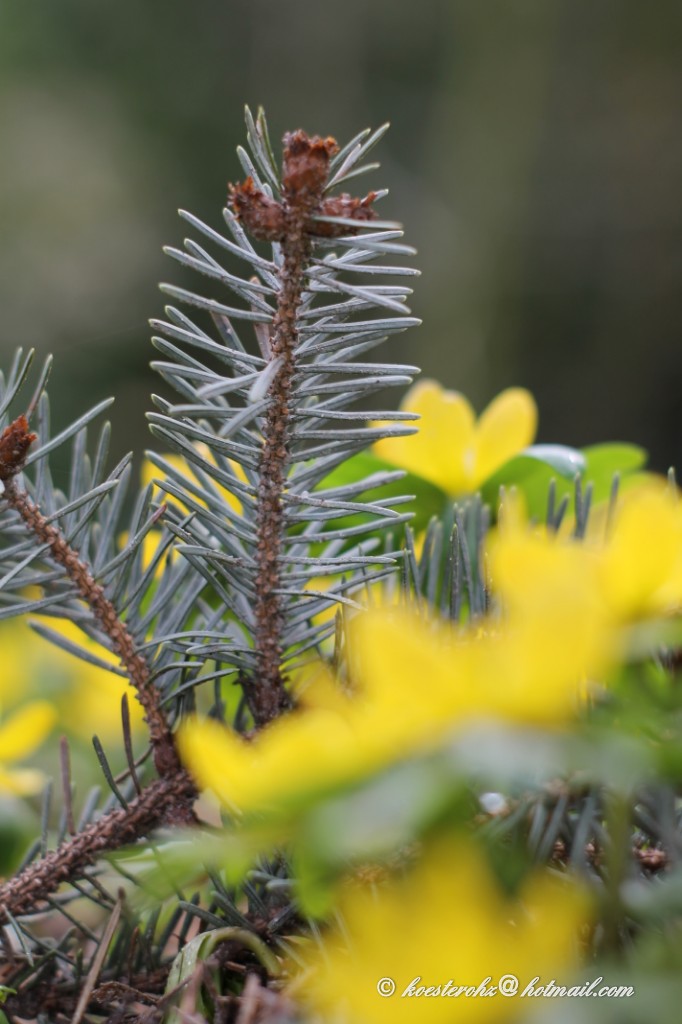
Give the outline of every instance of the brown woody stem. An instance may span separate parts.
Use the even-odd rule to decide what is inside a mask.
[[[281,553],[284,533],[284,520],[281,496],[284,488],[288,458],[289,408],[292,379],[295,364],[294,353],[298,336],[296,323],[303,287],[304,275],[310,244],[303,232],[304,217],[294,208],[285,212],[287,234],[282,244],[284,260],[281,273],[282,285],[271,338],[272,358],[281,361],[280,369],[271,387],[271,403],[266,414],[259,474],[257,527],[256,624],[257,684],[250,693],[251,708],[257,723],[262,724],[276,717],[288,702],[281,671],[283,616],[282,601],[277,589],[281,584],[279,557]]]
[[[298,334],[297,321],[311,250],[311,218],[319,211],[328,172],[329,158],[336,148],[333,140],[310,139],[301,131],[285,137],[284,171],[280,219],[277,224],[283,258],[277,309],[272,325],[271,358],[281,364],[269,392],[271,400],[265,418],[262,450],[259,468],[256,563],[255,642],[257,661],[256,679],[248,691],[249,702],[257,725],[262,725],[278,716],[289,703],[282,672],[284,614],[280,589],[282,585],[280,562],[285,530],[282,501],[289,458],[290,406]],[[248,205],[236,203],[240,214],[248,219]],[[256,219],[263,214],[258,208]]]
[[[361,200],[345,194],[324,199],[331,157],[339,150],[333,138],[310,137],[301,130],[285,135],[281,203],[261,190],[250,176],[242,184],[230,186],[230,203],[235,213],[255,239],[279,242],[283,256],[277,307],[270,340],[271,360],[277,360],[278,370],[269,391],[270,403],[265,417],[258,483],[255,622],[256,675],[245,683],[245,692],[257,726],[268,723],[290,704],[282,672],[284,619],[282,596],[281,553],[286,534],[282,502],[289,459],[292,384],[298,338],[297,319],[314,237],[336,237],[349,232],[348,223],[334,223],[324,218],[339,218],[366,221],[374,219],[373,192]]]

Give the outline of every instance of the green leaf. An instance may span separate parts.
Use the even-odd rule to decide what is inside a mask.
[[[548,466],[554,470],[556,474],[572,481],[577,474],[582,474],[586,467],[586,461],[584,453],[574,448],[556,444],[540,444],[527,447],[518,455],[509,460],[499,472],[504,471],[505,467],[514,466],[515,463],[525,462],[530,459]]]
[[[569,499],[568,514],[572,513],[574,505],[574,480],[579,475],[585,484],[592,482],[592,502],[604,501],[609,497],[615,473],[625,478],[641,469],[647,461],[647,452],[639,446],[620,442],[593,445],[580,449],[558,444],[540,444],[531,446],[510,459],[485,481],[481,488],[481,496],[494,510],[497,505],[500,487],[514,487],[524,495],[529,515],[536,518],[545,518],[550,481],[555,480],[557,504],[566,495]],[[411,525],[416,534],[425,529],[433,516],[441,517],[452,499],[436,485],[412,472],[407,472],[401,480],[375,491],[368,491],[363,497],[408,495],[415,495],[411,508],[415,514]],[[322,487],[342,486],[374,473],[395,470],[396,466],[376,456],[370,449],[356,455],[334,470],[323,482]]]
[[[376,497],[389,498],[407,494],[415,496],[413,503],[404,509],[416,513],[410,524],[416,533],[425,529],[432,516],[441,516],[447,503],[447,495],[436,485],[413,473],[407,472],[400,480],[380,488],[367,490],[358,500],[369,500]],[[370,449],[357,454],[333,470],[320,485],[320,488],[344,486],[380,472],[391,472],[400,468],[376,456]],[[335,526],[350,525],[371,517],[360,517],[356,515],[333,521]]]
[[[453,776],[439,758],[412,759],[366,779],[353,789],[319,801],[299,822],[294,845],[294,864],[298,900],[305,914],[322,918],[333,908],[334,886],[340,872],[347,870],[349,864],[388,859],[396,849],[404,848],[440,822],[446,819],[450,828],[455,820],[470,821],[477,807],[461,778]]]
[[[215,930],[198,934],[185,945],[175,958],[169,972],[165,992],[167,996],[194,977],[198,964],[208,959],[220,943],[226,941],[238,942],[257,957],[272,977],[278,976],[281,970],[279,962],[263,941],[253,932],[234,926],[227,926]],[[197,995],[196,1009],[205,1014],[207,1008],[200,991]],[[169,1024],[186,1020],[186,1014],[177,1014],[169,1016]],[[213,983],[218,984],[217,972]]]
[[[0,1004],[4,1003],[9,995],[13,995],[16,994],[16,989],[8,987],[4,985],[0,985]]]
[[[495,509],[497,505],[500,487],[510,488],[514,487],[524,496],[529,515],[533,517],[543,517],[546,511],[549,486],[553,479],[557,481],[557,496],[559,500],[566,494],[572,495],[576,476],[583,476],[587,463],[585,456],[579,450],[561,445],[536,445],[511,458],[486,481],[481,489],[483,500]]]
[[[624,478],[633,474],[646,463],[647,452],[639,446],[623,443],[608,443],[590,446],[581,450],[559,445],[535,445],[509,460],[486,481],[481,490],[483,499],[494,509],[497,504],[500,487],[514,487],[524,495],[528,514],[532,517],[541,519],[545,517],[550,481],[555,480],[557,505],[565,496],[569,498],[568,515],[574,511],[574,479],[579,475],[584,485],[592,483],[592,502],[600,502],[609,498],[615,473]]]
[[[612,485],[614,475],[618,474],[622,477],[629,476],[642,468],[646,463],[648,456],[646,450],[638,446],[631,444],[614,442],[589,446],[583,449],[587,462],[585,478],[593,483],[594,490],[593,499],[597,501],[605,500],[609,495]]]

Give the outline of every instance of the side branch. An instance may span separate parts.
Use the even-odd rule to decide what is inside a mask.
[[[35,912],[39,904],[58,889],[61,884],[83,878],[87,868],[95,864],[102,854],[132,844],[161,825],[187,823],[196,792],[195,787],[187,772],[181,771],[169,778],[155,780],[126,808],[117,809],[104,816],[40,860],[31,864],[15,877],[0,885],[0,926],[10,920],[8,913],[15,917]]]
[[[136,651],[133,639],[124,623],[120,619],[111,601],[107,598],[101,585],[94,580],[87,566],[65,539],[57,527],[50,523],[26,493],[18,489],[14,479],[10,478],[5,484],[4,498],[17,512],[31,532],[43,543],[48,544],[52,557],[66,572],[110,639],[113,651],[118,655],[140,702],[144,710],[154,754],[155,765],[160,776],[177,771],[180,766],[169,725],[159,703],[159,692],[150,680],[150,668],[143,656]]]
[[[21,415],[0,436],[0,480],[4,486],[3,498],[19,515],[28,529],[40,543],[48,546],[52,557],[65,571],[111,641],[113,651],[118,655],[145,713],[157,771],[161,777],[179,772],[180,765],[169,724],[160,704],[160,694],[152,682],[149,666],[145,658],[136,650],[133,638],[100,584],[95,581],[88,566],[68,543],[58,528],[47,519],[25,491],[17,486],[16,476],[23,466],[28,450],[36,435],[29,432],[26,416]]]

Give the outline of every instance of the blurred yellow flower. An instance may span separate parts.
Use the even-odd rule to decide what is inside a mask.
[[[121,733],[121,700],[124,693],[128,693],[131,722],[134,729],[143,725],[143,713],[132,689],[124,677],[85,661],[40,637],[21,619],[2,625],[0,644],[3,661],[2,682],[0,696],[5,704],[15,704],[17,696],[28,693],[47,696],[59,715],[61,728],[89,740],[95,732],[103,741],[120,739]],[[93,641],[68,620],[50,619],[50,628],[103,661],[118,665],[120,661],[114,654]]]
[[[59,701],[65,723],[69,730],[78,734],[89,741],[95,732],[103,741],[121,739],[121,702],[124,692],[128,694],[131,724],[134,729],[143,726],[143,712],[132,688],[125,677],[87,662],[67,652],[53,646],[50,661],[64,673],[68,681],[66,690]],[[88,637],[72,623],[64,620],[50,621],[51,628],[101,660],[116,666],[121,665],[118,657]]]
[[[498,528],[486,541],[489,566],[495,589],[503,594],[507,605],[526,601],[531,582],[542,578],[551,588],[582,586],[585,592],[584,601],[591,599],[595,609],[595,621],[609,617],[614,624],[625,624],[636,619],[678,610],[682,605],[682,503],[663,480],[651,478],[644,483],[624,490],[612,510],[605,502],[590,513],[585,540],[572,537],[569,524],[558,534],[528,523],[518,503],[508,502]]]
[[[234,811],[268,810],[286,812],[291,804],[311,793],[316,793],[356,779],[380,764],[386,743],[372,742],[355,703],[335,692],[332,683],[326,685],[326,700],[315,706],[309,706],[276,721],[250,743],[213,720],[190,719],[179,730],[178,743],[181,756],[202,787],[212,790],[224,806]]]
[[[524,602],[510,606],[500,621],[480,621],[477,633],[460,633],[449,626],[431,623],[413,613],[382,610],[357,617],[353,624],[359,678],[372,695],[377,709],[400,714],[399,701],[404,705],[405,727],[416,741],[420,733],[436,742],[456,725],[478,718],[499,718],[520,723],[553,724],[565,721],[578,710],[586,676],[591,679],[607,669],[615,650],[609,617],[576,570],[552,588],[529,589]]]
[[[0,723],[0,792],[19,796],[31,794],[41,790],[45,779],[41,772],[30,768],[15,767],[14,763],[27,757],[39,747],[52,729],[57,717],[56,711],[48,701],[34,701],[24,705]]]
[[[461,393],[445,389],[435,381],[424,380],[411,387],[401,404],[401,410],[420,413],[419,434],[380,440],[373,446],[376,454],[387,461],[422,476],[452,496],[473,492],[510,458],[532,443],[537,429],[537,409],[532,395],[523,388],[510,388],[499,394],[488,406],[477,420],[471,404]]]
[[[614,653],[611,620],[595,593],[594,574],[584,573],[590,557],[577,548],[574,559],[559,547],[547,544],[536,556],[534,567],[514,591],[501,619],[482,620],[472,629],[456,628],[403,609],[381,608],[358,614],[349,627],[351,662],[357,692],[351,697],[341,693],[323,669],[302,696],[303,707],[269,726],[249,742],[214,722],[193,720],[178,733],[181,755],[201,785],[211,789],[226,806],[243,811],[282,810],[311,795],[346,784],[411,755],[434,749],[459,727],[476,719],[498,718],[519,723],[548,724],[563,722],[579,709],[586,679],[606,670]],[[513,590],[505,573],[516,565],[520,547],[539,543],[533,537],[511,535],[499,538],[493,561],[500,574],[502,600]]]
[[[567,986],[579,959],[579,933],[590,920],[586,895],[567,879],[538,872],[515,899],[506,898],[478,850],[470,843],[442,839],[432,844],[408,874],[368,888],[351,879],[341,897],[340,908],[343,923],[324,934],[322,947],[312,945],[303,954],[303,973],[293,987],[295,997],[307,1004],[322,1020],[340,1024],[414,1024],[424,1022],[496,1022],[518,1017],[530,1000],[500,994],[496,987],[504,976],[518,978],[519,993],[536,978]]]
[[[535,690],[538,710],[543,702],[558,709],[572,702],[581,703],[587,695],[589,683],[603,680],[619,657],[621,636],[613,617],[601,596],[598,584],[598,563],[591,551],[578,542],[565,540],[538,528],[526,528],[494,531],[487,544],[489,570],[493,589],[501,600],[508,639],[503,649],[507,662],[506,681],[529,696]]]
[[[628,491],[618,500],[612,520],[609,524],[606,542],[602,542],[599,572],[602,591],[608,604],[619,617],[627,619],[679,609],[682,604],[682,505],[677,495],[673,495],[667,487],[648,484],[640,488]],[[600,522],[597,516],[595,526]]]

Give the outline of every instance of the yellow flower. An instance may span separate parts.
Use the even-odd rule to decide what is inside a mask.
[[[0,656],[2,660],[2,669],[0,673],[0,705],[4,708],[13,706],[21,701],[31,691],[31,682],[39,678],[41,659],[37,651],[41,643],[37,636],[29,629],[24,620],[17,619],[0,623]]]
[[[357,690],[352,697],[341,694],[323,669],[303,695],[304,707],[270,725],[249,743],[214,722],[194,720],[179,729],[180,754],[201,785],[212,789],[227,807],[247,812],[264,810],[284,812],[298,801],[353,782],[394,762],[437,748],[457,729],[476,719],[498,718],[519,723],[550,724],[563,722],[579,708],[585,680],[608,668],[614,649],[610,618],[595,594],[594,574],[584,573],[590,557],[578,548],[570,558],[559,546],[540,551],[525,581],[508,601],[503,618],[484,621],[471,630],[462,630],[401,609],[380,608],[357,615],[350,627],[351,662]],[[506,574],[513,566],[524,537],[500,539],[494,557],[504,598],[512,590]]]
[[[143,713],[132,689],[124,677],[84,661],[40,637],[22,619],[2,625],[0,647],[3,660],[2,683],[0,697],[7,703],[12,703],[17,691],[24,694],[42,687],[43,693],[47,691],[62,720],[62,728],[80,735],[88,742],[95,732],[103,741],[118,740],[121,735],[121,699],[124,693],[128,694],[132,728],[139,728],[143,722]],[[104,661],[119,666],[119,658],[93,641],[68,620],[50,619],[50,628]]]
[[[601,545],[600,582],[605,599],[616,615],[625,619],[679,609],[682,604],[682,507],[678,497],[665,488],[649,485],[626,492],[617,503],[613,520],[609,525],[607,541]]]
[[[456,495],[473,492],[510,458],[532,443],[537,429],[537,409],[532,395],[523,388],[506,389],[495,398],[477,420],[472,406],[461,393],[443,389],[436,381],[424,380],[412,387],[401,403],[401,410],[420,413],[419,433],[412,436],[382,439],[373,446],[377,455],[430,481],[449,494]]]
[[[612,511],[605,503],[596,507],[590,515],[585,540],[577,540],[570,534],[570,526],[556,534],[530,525],[517,503],[508,501],[498,529],[486,541],[493,584],[509,605],[525,601],[531,583],[541,577],[556,590],[572,579],[572,586],[584,586],[584,601],[591,599],[595,607],[595,621],[609,617],[614,625],[625,625],[639,618],[678,611],[682,605],[682,503],[663,480],[653,478],[622,493]]]
[[[117,740],[121,738],[121,702],[124,692],[128,694],[131,723],[133,729],[143,726],[143,712],[132,688],[126,678],[87,662],[67,652],[53,646],[49,661],[63,673],[67,681],[67,687],[59,703],[64,709],[63,714],[65,726],[89,741],[94,733],[104,741]],[[51,628],[98,658],[113,665],[120,666],[120,661],[117,656],[88,637],[71,622],[64,620],[50,621]]]
[[[486,546],[488,565],[493,588],[502,601],[508,636],[506,650],[509,660],[508,678],[513,678],[520,666],[530,695],[534,686],[544,689],[544,698],[549,701],[566,699],[570,693],[572,681],[601,676],[617,656],[616,623],[600,592],[599,579],[599,559],[591,548],[578,541],[557,536],[541,527],[533,527],[517,522],[506,522],[488,538]]]
[[[0,724],[0,792],[16,795],[28,795],[41,790],[45,778],[41,772],[28,768],[14,767],[14,763],[28,756],[40,746],[54,725],[57,715],[52,705],[46,701],[34,701],[25,705]]]
[[[461,636],[449,626],[431,624],[411,613],[380,611],[361,616],[353,623],[360,677],[373,696],[379,719],[402,715],[407,739],[438,742],[454,728],[478,718],[500,718],[512,722],[550,725],[565,721],[578,710],[585,676],[592,677],[605,670],[613,653],[613,640],[609,628],[610,622],[588,587],[582,584],[576,573],[555,591],[533,591],[523,606],[511,607],[501,622],[481,622],[478,634]]]
[[[325,933],[322,947],[303,952],[304,972],[293,992],[325,1021],[341,1024],[448,1024],[455,1021],[495,1022],[517,1017],[530,1000],[505,996],[496,991],[489,995],[437,994],[433,989],[452,991],[459,987],[490,990],[505,976],[516,976],[520,992],[539,975],[540,982],[570,985],[570,975],[578,962],[578,934],[589,918],[586,895],[566,879],[538,872],[514,900],[505,897],[479,851],[469,843],[442,839],[432,845],[408,874],[370,889],[355,882],[348,883],[339,905],[344,924]],[[432,989],[431,996],[416,994],[419,989]]]

